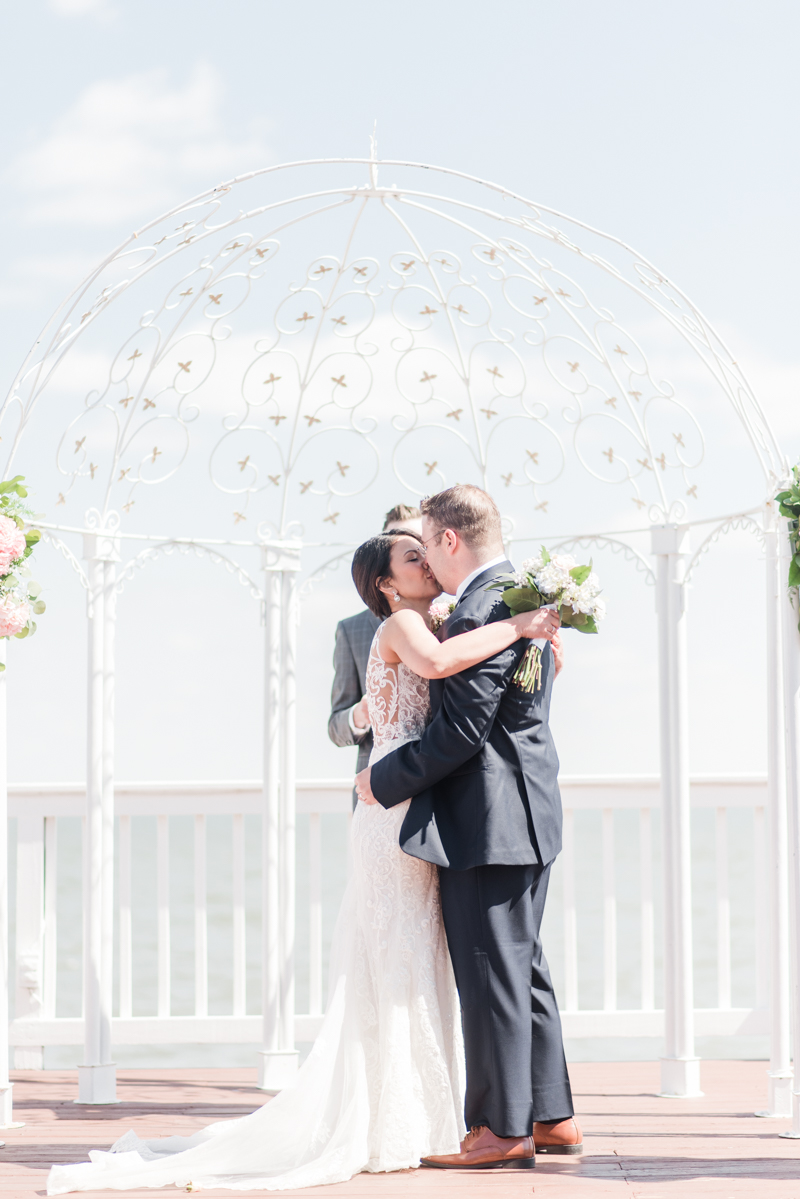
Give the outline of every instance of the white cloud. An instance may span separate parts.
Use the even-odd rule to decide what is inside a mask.
[[[22,305],[35,304],[50,294],[54,284],[61,291],[68,292],[82,280],[96,264],[96,255],[69,252],[44,255],[34,255],[16,260],[9,265],[0,281],[0,308],[18,308]]]
[[[80,16],[90,13],[104,15],[107,11],[106,0],[49,0],[49,7],[59,15],[68,16]]]
[[[212,67],[198,64],[184,87],[173,88],[163,70],[98,81],[85,89],[73,106],[59,117],[42,141],[22,154],[12,166],[12,176],[30,195],[29,220],[36,223],[109,224],[144,221],[199,190],[266,163],[268,152],[258,131],[241,138],[229,137],[220,117],[221,84]],[[58,0],[76,5],[80,0]]]

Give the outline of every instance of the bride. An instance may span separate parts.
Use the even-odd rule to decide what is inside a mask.
[[[168,1186],[280,1190],[344,1181],[361,1171],[390,1171],[419,1166],[422,1157],[457,1152],[463,1135],[463,1048],[457,995],[441,917],[437,867],[403,853],[397,837],[410,800],[388,809],[359,802],[352,822],[349,878],[334,934],[330,960],[328,1005],[322,1029],[294,1085],[248,1116],[211,1125],[191,1136],[142,1141],[131,1130],[107,1151],[90,1151],[90,1162],[52,1166],[46,1193]],[[374,637],[367,670],[367,707],[374,734],[373,762],[422,732],[429,718],[428,679],[445,678],[501,652],[520,637],[553,636],[554,613],[539,611],[492,623],[440,643],[430,630],[429,606],[441,590],[426,564],[424,545],[415,533],[393,532],[373,537],[357,549],[352,566],[353,580],[365,604],[383,620]]]

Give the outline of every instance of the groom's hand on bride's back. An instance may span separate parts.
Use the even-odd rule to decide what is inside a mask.
[[[372,793],[370,780],[371,776],[371,767],[368,766],[356,775],[355,784],[356,793],[359,799],[365,803],[372,805],[378,802],[375,798]]]

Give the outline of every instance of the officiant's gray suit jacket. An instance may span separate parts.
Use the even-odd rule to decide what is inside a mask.
[[[562,811],[557,779],[559,763],[549,726],[549,709],[555,666],[550,644],[543,650],[541,688],[531,695],[512,683],[512,677],[529,641],[519,640],[504,652],[444,680],[430,682],[432,720],[419,739],[405,744],[372,766],[371,787],[376,800],[387,808],[413,797],[399,836],[404,852],[444,867],[462,871],[485,865],[522,865],[551,862],[561,849]],[[509,616],[499,592],[485,590],[495,576],[514,570],[508,562],[490,568],[471,582],[439,634],[443,639]]]
[[[339,747],[358,745],[357,772],[366,767],[373,744],[371,729],[360,736],[355,735],[349,725],[348,714],[353,705],[359,702],[366,691],[365,674],[372,641],[381,620],[367,609],[356,615],[343,620],[337,625],[334,658],[335,671],[331,699],[331,713],[328,726],[330,740]]]

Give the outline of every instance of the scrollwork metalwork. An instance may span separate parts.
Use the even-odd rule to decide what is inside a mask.
[[[55,506],[92,503],[103,529],[111,510],[121,508],[126,528],[136,527],[139,502],[159,486],[172,503],[190,462],[204,457],[207,477],[231,527],[256,530],[253,539],[315,536],[332,541],[387,471],[411,497],[467,477],[484,485],[545,539],[546,522],[578,485],[617,495],[650,523],[683,522],[692,515],[707,447],[692,386],[662,377],[668,335],[689,348],[716,392],[742,423],[768,484],[787,470],[771,429],[737,362],[696,306],[660,272],[624,243],[571,218],[464,173],[373,157],[288,164],[245,175],[190,200],[127,238],[61,305],[24,363],[0,412],[8,473],[26,435],[56,432],[54,451],[61,482]],[[607,529],[620,526],[615,498],[603,518],[599,499],[582,505],[590,515],[587,533],[612,549]],[[311,175],[320,186],[280,190],[291,174]],[[57,401],[55,387],[77,388],[83,386],[79,403]],[[378,185],[379,170],[404,172],[401,184]],[[366,165],[366,184],[345,174]],[[450,190],[430,188],[430,179],[449,180]]]

